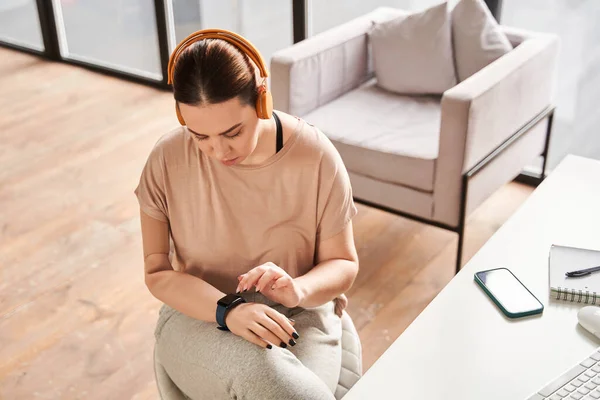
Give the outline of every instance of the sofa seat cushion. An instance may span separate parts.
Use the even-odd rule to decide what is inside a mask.
[[[377,87],[374,79],[359,87],[303,116],[305,120],[323,131],[337,148],[348,170],[355,173],[382,181],[406,186],[432,193],[435,165],[438,154],[441,111],[441,96],[411,96],[399,95]]]

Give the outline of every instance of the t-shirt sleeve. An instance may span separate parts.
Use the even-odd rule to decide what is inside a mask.
[[[151,152],[142,171],[138,185],[134,191],[137,197],[141,210],[151,217],[164,222],[168,222],[168,213],[165,189],[165,168],[164,160],[161,149],[155,146]]]
[[[337,150],[329,140],[325,140],[325,151],[320,165],[319,180],[318,213],[317,240],[322,241],[333,237],[342,231],[357,213],[357,209],[354,203],[352,189],[349,176],[345,166]]]

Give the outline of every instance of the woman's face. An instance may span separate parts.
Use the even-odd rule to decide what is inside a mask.
[[[180,111],[186,123],[187,128],[202,152],[228,166],[242,163],[256,149],[259,133],[259,121],[255,108],[243,104],[236,98],[217,104],[198,106],[179,104]]]

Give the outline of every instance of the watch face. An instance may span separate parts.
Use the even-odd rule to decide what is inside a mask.
[[[218,303],[218,304],[226,307],[230,305],[234,300],[241,297],[235,294],[229,294],[219,300]]]

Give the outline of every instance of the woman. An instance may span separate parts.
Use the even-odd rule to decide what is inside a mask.
[[[241,37],[226,31],[200,31],[190,36],[173,52],[169,72],[181,126],[161,137],[151,151],[135,192],[140,203],[146,285],[152,294],[163,302],[155,332],[157,354],[173,382],[191,399],[332,399],[339,379],[341,356],[341,311],[347,303],[343,293],[351,287],[359,270],[350,219],[357,213],[348,176],[338,152],[322,132],[298,118],[270,109],[265,85],[266,69],[259,53]],[[174,249],[170,256],[170,238]]]

